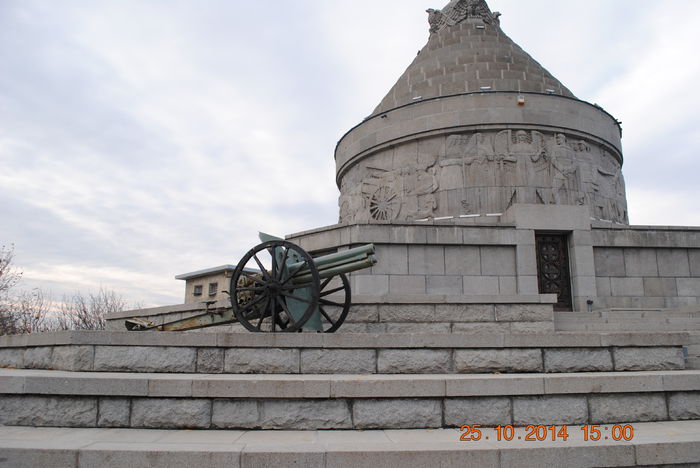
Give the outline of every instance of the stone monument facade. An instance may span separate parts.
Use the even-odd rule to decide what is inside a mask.
[[[581,101],[502,32],[498,19],[500,14],[492,12],[484,1],[452,1],[444,10],[429,10],[430,40],[369,118],[346,134],[336,148],[337,180],[340,192],[340,223],[409,222],[436,218],[500,214],[514,204],[587,206],[593,218],[628,224],[627,206],[622,171],[621,131],[617,121],[600,108]]]
[[[691,317],[700,317],[700,228],[628,226],[627,221],[619,125],[601,109],[577,99],[501,32],[498,17],[482,0],[454,0],[442,10],[429,10],[430,41],[372,116],[343,136],[336,151],[342,223],[287,237],[309,252],[321,254],[374,242],[379,264],[351,275],[354,305],[341,331],[377,334],[332,335],[317,333],[227,333],[123,332],[124,319],[146,316],[158,324],[202,312],[201,303],[111,314],[107,332],[69,332],[0,337],[0,466],[115,466],[126,459],[137,466],[430,466],[545,466],[554,459],[592,466],[699,466],[700,372],[686,370],[700,359],[690,357],[689,334],[659,331],[629,334],[629,329],[555,333],[554,311],[597,309],[694,306],[683,325],[699,327]],[[121,428],[120,436],[143,440],[146,429],[218,429],[219,446],[191,432],[159,433],[157,442],[106,443],[115,433],[111,428]],[[227,266],[181,276],[211,285]],[[559,431],[547,445],[522,444],[550,426]],[[486,445],[463,437],[470,427],[482,427]],[[49,426],[58,440],[46,442],[46,430],[11,426]],[[307,431],[344,430],[341,438],[312,432],[312,444]],[[600,437],[566,439],[580,432],[576,425]],[[646,312],[631,312],[629,322],[642,323]],[[277,436],[239,431],[286,430]],[[231,308],[224,299],[207,310]],[[54,426],[91,429],[64,432]],[[515,425],[518,439],[504,435]],[[615,427],[630,435],[615,437]]]
[[[340,190],[338,225],[288,236],[308,250],[323,252],[371,241],[377,245],[378,266],[352,275],[354,299],[373,311],[363,320],[378,323],[358,324],[355,331],[499,331],[534,332],[552,329],[551,310],[583,312],[614,308],[677,308],[697,305],[700,300],[700,230],[696,228],[630,226],[626,200],[620,123],[602,108],[581,100],[506,35],[500,27],[500,13],[492,12],[484,0],[454,0],[441,10],[428,9],[429,40],[374,111],[340,139],[335,150],[336,180]]]
[[[370,116],[344,134],[335,148],[336,180],[339,190],[339,223],[286,237],[315,255],[375,243],[378,265],[352,274],[350,280],[355,306],[341,332],[548,332],[554,330],[554,312],[591,312],[614,309],[676,309],[700,305],[700,228],[629,226],[622,162],[621,124],[601,107],[581,100],[503,32],[499,17],[483,0],[453,0],[441,10],[428,9],[428,41]],[[198,313],[194,310],[176,309],[173,314]]]

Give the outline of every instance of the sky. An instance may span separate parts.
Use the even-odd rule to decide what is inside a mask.
[[[427,8],[442,8],[447,0],[277,0],[260,4],[235,0],[0,0],[0,245],[15,245],[15,266],[23,272],[22,289],[41,288],[55,296],[112,289],[133,305],[152,306],[181,303],[185,286],[174,275],[225,264],[235,264],[257,241],[257,231],[283,235],[335,224],[338,213],[333,150],[343,134],[371,113],[428,39]],[[599,104],[622,122],[628,203],[631,224],[700,226],[700,188],[696,180],[700,170],[700,61],[698,57],[700,2],[693,0],[489,0],[490,9],[500,11],[502,29],[582,100]]]

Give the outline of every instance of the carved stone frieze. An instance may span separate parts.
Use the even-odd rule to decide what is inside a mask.
[[[551,133],[522,129],[507,129],[455,134],[433,137],[424,144],[408,143],[373,155],[347,172],[341,182],[340,221],[352,223],[401,222],[452,216],[502,213],[514,203],[530,203],[590,206],[592,217],[622,223],[628,223],[624,181],[619,161],[601,144],[562,133]]]
[[[343,190],[341,184],[340,211],[340,222],[375,222],[408,221],[433,217],[438,205],[438,201],[434,194],[439,189],[439,182],[436,164],[436,158],[432,158],[434,163],[427,167],[401,167],[389,170],[368,166],[364,166],[360,169],[367,174],[356,187]]]

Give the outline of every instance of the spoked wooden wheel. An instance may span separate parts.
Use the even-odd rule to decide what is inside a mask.
[[[333,333],[342,325],[346,318],[351,304],[351,292],[349,280],[346,275],[341,273],[341,274],[323,280],[320,287],[319,310],[321,317],[322,328],[324,333]]]
[[[262,243],[250,250],[239,262],[232,276],[230,286],[232,307],[237,320],[247,329],[254,332],[294,332],[300,330],[318,307],[320,295],[320,282],[317,268],[311,256],[301,248],[287,241],[275,240]],[[298,280],[303,273],[303,283]]]

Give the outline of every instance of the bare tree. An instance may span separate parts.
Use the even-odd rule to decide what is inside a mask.
[[[21,272],[17,272],[12,266],[12,261],[14,257],[14,245],[8,248],[3,245],[0,248],[0,293],[6,293],[20,280],[22,275]]]
[[[4,245],[0,247],[0,335],[17,333],[17,318],[13,312],[13,305],[9,293],[10,289],[18,283],[21,277],[21,272],[17,272],[12,266],[12,261],[14,257],[14,245],[8,248]]]
[[[87,297],[79,293],[74,294],[71,298],[64,297],[56,318],[57,328],[64,330],[104,330],[106,321],[104,317],[108,314],[121,311],[125,309],[126,303],[121,297],[112,291],[106,291],[101,289],[98,294],[89,294]]]
[[[22,273],[13,268],[14,247],[1,246],[0,251],[0,335],[39,332],[57,330],[104,330],[106,321],[105,316],[110,313],[119,312],[126,308],[126,302],[114,292],[101,289],[97,294],[84,295],[78,292],[68,297],[64,296],[62,302],[57,305],[42,290],[37,288],[30,291],[24,291],[16,294],[10,292],[21,279]]]
[[[5,335],[13,334],[17,334],[18,330],[16,318],[9,306],[4,300],[0,300],[0,336]]]
[[[36,288],[28,292],[22,292],[16,296],[13,302],[12,309],[16,326],[15,333],[31,333],[49,331],[51,323],[50,317],[51,307],[51,300],[49,295],[48,299],[40,288]]]

